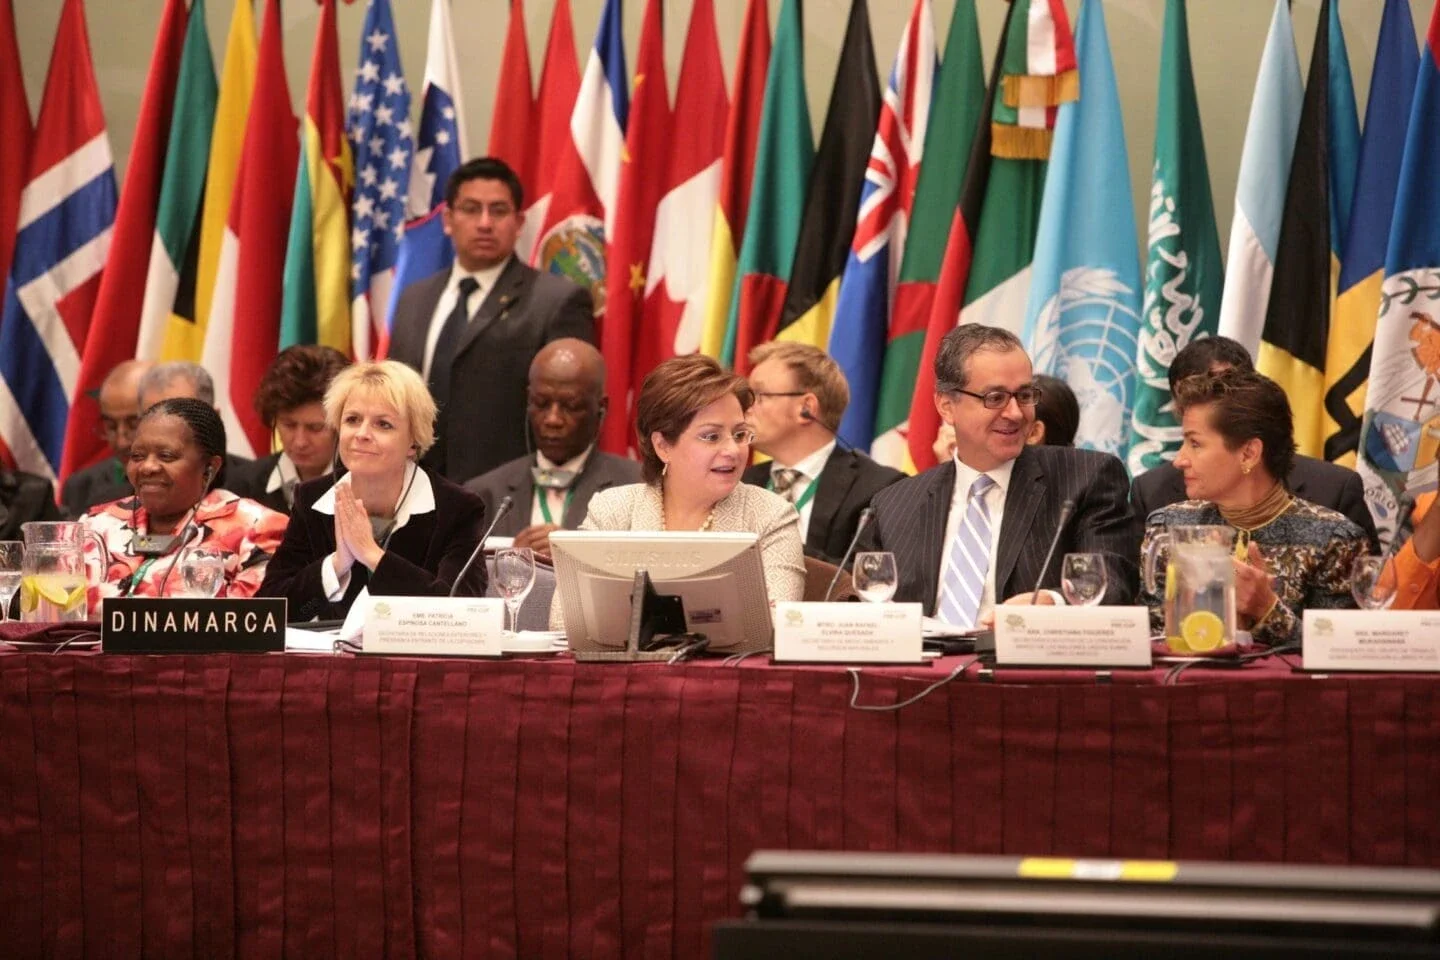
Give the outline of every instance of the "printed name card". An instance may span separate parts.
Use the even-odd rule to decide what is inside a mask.
[[[1404,672],[1440,671],[1440,611],[1396,611],[1318,610],[1310,609],[1303,614],[1303,667],[1307,670]]]
[[[502,653],[504,607],[503,600],[492,598],[387,597],[367,597],[369,608],[364,612],[363,653],[417,656],[454,656],[499,657]]]
[[[173,598],[114,597],[103,600],[101,620],[102,648],[105,652],[138,654],[238,652],[243,653],[280,652],[284,650],[287,602],[284,598]]]
[[[916,663],[922,660],[921,603],[776,602],[774,613],[775,635],[773,659],[778,662],[877,663]]]
[[[1002,606],[995,607],[996,663],[1002,666],[1098,667],[1148,667],[1152,664],[1148,608],[1141,606],[1126,607],[1110,606],[1084,607],[1062,606]]]

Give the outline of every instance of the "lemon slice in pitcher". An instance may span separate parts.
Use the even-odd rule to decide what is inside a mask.
[[[1225,625],[1219,616],[1210,611],[1200,610],[1191,612],[1181,621],[1180,628],[1181,637],[1191,652],[1204,653],[1216,650],[1225,644]]]
[[[33,576],[22,577],[20,593],[20,608],[23,613],[33,613],[38,607],[40,595],[35,582],[37,578]]]
[[[83,583],[71,589],[69,593],[63,608],[65,613],[70,613],[85,604],[87,596],[87,586]]]

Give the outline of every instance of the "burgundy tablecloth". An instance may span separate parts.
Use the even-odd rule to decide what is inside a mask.
[[[1440,866],[1440,684],[1430,678],[1315,678],[1291,676],[1283,665],[1238,676],[1190,673],[1179,687],[1129,679],[1105,685],[1032,675],[1027,683],[956,682],[895,713],[852,710],[850,676],[843,670],[577,665],[568,661],[454,662],[290,656],[141,658],[32,654],[0,656],[0,952],[7,956],[188,957],[704,957],[709,923],[736,912],[744,858],[757,847],[1226,859]],[[945,673],[943,668],[866,672],[861,703],[896,703]]]

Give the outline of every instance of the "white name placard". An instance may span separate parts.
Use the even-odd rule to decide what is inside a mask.
[[[495,598],[373,597],[364,598],[369,605],[363,617],[363,652],[395,655],[499,657],[502,653],[503,619],[503,601]]]
[[[1309,670],[1407,672],[1440,671],[1440,611],[1311,610],[1303,613],[1303,668]]]
[[[1148,667],[1152,664],[1148,608],[1142,606],[1124,607],[1111,606],[1073,607],[1060,605],[1008,606],[995,607],[996,661],[998,665],[1074,667]]]
[[[809,602],[782,601],[775,604],[774,614],[775,634],[773,659],[778,662],[879,663],[914,663],[922,660],[921,603]]]

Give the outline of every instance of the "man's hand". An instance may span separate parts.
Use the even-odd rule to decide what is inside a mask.
[[[1233,560],[1235,571],[1236,611],[1244,620],[1246,626],[1252,626],[1268,613],[1278,598],[1273,589],[1272,578],[1268,571],[1268,566],[1258,545],[1252,541],[1248,546],[1246,561]]]
[[[526,527],[515,536],[513,545],[518,548],[529,547],[536,555],[537,559],[542,559],[549,563],[551,554],[548,537],[551,532],[563,529],[559,524],[537,524]]]

